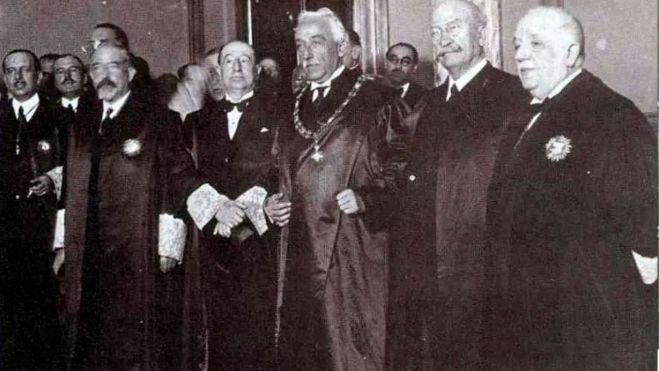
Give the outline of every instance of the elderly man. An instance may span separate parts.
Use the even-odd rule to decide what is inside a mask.
[[[161,351],[169,350],[163,340],[170,338],[157,332],[159,317],[155,309],[159,270],[167,273],[182,258],[183,222],[172,216],[186,204],[194,222],[201,228],[212,219],[219,206],[220,195],[196,176],[190,157],[174,135],[178,119],[174,113],[154,106],[137,91],[130,89],[129,84],[135,73],[128,50],[121,45],[106,41],[93,52],[90,68],[90,75],[100,101],[81,110],[76,125],[71,133],[68,161],[65,220],[63,233],[66,256],[66,318],[71,342],[69,354],[73,369],[92,370],[156,370]]]
[[[519,22],[514,35],[515,57],[523,86],[533,97],[510,122],[499,155],[491,189],[488,222],[492,248],[488,269],[497,285],[489,302],[488,337],[492,342],[485,353],[493,369],[556,370],[656,370],[656,318],[657,286],[644,286],[635,262],[655,258],[652,264],[656,270],[657,240],[657,151],[656,136],[641,113],[632,102],[613,91],[584,68],[584,36],[582,26],[574,16],[561,8],[541,7],[530,10]]]
[[[210,73],[210,86],[209,86],[211,98],[215,101],[221,101],[224,97],[224,91],[221,74],[222,72],[218,62],[220,49],[219,47],[207,50],[202,64],[206,65],[209,69]]]
[[[416,72],[419,60],[416,48],[411,44],[400,42],[390,47],[386,53],[385,72],[384,81],[390,86],[394,88],[394,95],[401,98],[407,104],[409,108],[413,108],[415,105],[425,93],[425,89],[415,83],[411,79],[411,75]]]
[[[384,140],[376,121],[378,109],[383,99],[375,85],[348,72],[340,62],[345,52],[346,34],[344,27],[331,9],[323,8],[317,11],[305,11],[300,14],[295,34],[298,57],[310,83],[297,95],[292,122],[280,129],[280,194],[272,196],[267,203],[266,212],[277,225],[285,226],[280,247],[280,308],[281,314],[280,355],[284,370],[375,370],[384,368],[385,312],[387,292],[387,268],[388,234],[384,227],[388,216],[384,213],[394,192],[393,180],[381,171],[392,168],[380,160]]]
[[[57,369],[60,355],[56,302],[57,292],[54,278],[50,270],[52,227],[54,221],[57,201],[54,186],[61,184],[61,168],[64,158],[63,137],[70,117],[63,109],[49,104],[37,93],[40,76],[38,58],[29,50],[12,50],[3,59],[4,80],[13,98],[0,104],[0,147],[0,247],[0,301],[2,305],[2,335],[0,339],[0,369]]]
[[[423,348],[424,326],[428,329],[430,347],[434,368],[445,370],[479,370],[479,340],[483,295],[483,254],[486,243],[486,199],[504,119],[509,108],[519,101],[524,92],[515,77],[492,67],[485,58],[483,47],[486,20],[479,8],[470,1],[449,0],[439,2],[432,13],[432,38],[437,61],[449,71],[449,78],[444,84],[429,93],[416,125],[407,128],[413,137],[404,179],[406,189],[402,193],[400,218],[396,220],[391,259],[391,287],[389,349],[389,365],[392,369],[417,368],[422,361],[414,350]]]
[[[253,48],[242,41],[231,41],[220,50],[220,60],[225,96],[220,102],[207,104],[202,110],[188,115],[184,127],[192,131],[191,149],[197,159],[198,169],[226,199],[219,212],[220,218],[214,233],[211,227],[202,232],[200,240],[202,250],[206,305],[208,313],[208,349],[210,369],[221,369],[228,366],[243,370],[274,369],[276,289],[276,241],[268,227],[262,206],[268,192],[276,192],[277,183],[275,163],[272,154],[274,136],[282,117],[271,95],[255,92],[258,69]]]
[[[81,96],[83,95],[84,87],[87,82],[87,76],[85,72],[84,65],[80,59],[76,56],[71,54],[65,54],[58,57],[54,63],[54,83],[61,96],[59,104],[64,108],[76,113],[79,105]]]

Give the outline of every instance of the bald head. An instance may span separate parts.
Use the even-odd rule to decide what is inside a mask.
[[[519,75],[523,85],[533,96],[539,99],[545,99],[555,87],[583,65],[584,59],[584,36],[583,29],[580,23],[573,15],[561,8],[553,7],[540,7],[529,10],[522,18],[517,25],[514,38],[515,54]]]
[[[433,18],[449,9],[454,12],[465,14],[467,14],[475,27],[486,27],[487,19],[481,10],[474,2],[466,0],[445,0],[439,2],[434,8],[432,14]]]

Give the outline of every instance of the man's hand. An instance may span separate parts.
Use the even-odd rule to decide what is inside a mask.
[[[163,256],[160,256],[160,269],[162,273],[166,273],[168,272],[175,267],[177,262],[175,259]]]
[[[272,222],[276,225],[280,227],[287,225],[290,219],[291,207],[291,203],[287,201],[284,201],[282,192],[272,195],[265,200],[264,208],[264,212]]]
[[[233,228],[242,223],[245,217],[244,205],[238,202],[230,200],[226,200],[220,207],[215,217],[219,223],[224,225],[230,228]]]
[[[49,193],[53,189],[54,185],[51,179],[46,175],[42,175],[35,178],[30,181],[31,186],[29,189],[29,194],[41,197]]]
[[[349,215],[364,212],[365,210],[365,206],[361,197],[351,189],[347,189],[337,194],[336,198],[338,205],[341,211]]]
[[[55,256],[52,268],[55,276],[57,276],[60,270],[64,263],[65,257],[65,249],[63,248],[57,248],[55,251]]]
[[[229,238],[231,234],[231,228],[220,222],[218,222],[215,227],[213,232],[213,236],[218,234],[222,236],[222,237]]]

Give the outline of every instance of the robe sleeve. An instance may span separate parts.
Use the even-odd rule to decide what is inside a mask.
[[[368,155],[367,166],[371,182],[367,185],[358,187],[355,191],[363,200],[365,208],[365,222],[376,229],[384,228],[396,208],[399,189],[398,184],[404,165],[405,141],[401,140],[395,142],[395,146],[387,142],[387,130],[391,123],[381,121],[386,117],[380,114],[377,118],[377,122],[370,126],[366,138]]]
[[[604,129],[600,134],[598,142],[600,157],[594,168],[595,180],[591,184],[590,194],[596,197],[594,201],[604,206],[607,213],[598,217],[605,219],[608,230],[602,232],[610,241],[628,251],[634,251],[643,257],[657,257],[657,145],[656,136],[643,114],[630,102],[624,99],[623,103],[605,112],[599,119],[605,122]]]

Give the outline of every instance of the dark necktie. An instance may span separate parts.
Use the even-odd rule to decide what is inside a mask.
[[[229,102],[229,111],[234,110],[232,109],[236,108],[238,112],[243,112],[245,108],[248,104],[249,100],[247,99],[237,103]]]
[[[103,135],[103,132],[104,128],[107,129],[107,127],[110,123],[112,119],[111,120],[111,115],[113,112],[113,110],[110,106],[106,111],[105,117],[101,122],[99,126],[98,133],[99,135]]]
[[[18,156],[20,153],[20,146],[22,133],[24,129],[24,128],[27,124],[27,120],[24,114],[24,111],[22,106],[19,107],[19,108],[17,120],[18,120],[18,127],[15,144],[15,151]]]
[[[549,104],[550,100],[549,98],[545,98],[542,102],[530,104],[529,109],[530,109],[530,113],[532,113],[532,117],[539,113],[543,112]]]
[[[327,86],[316,87],[312,92],[312,98],[313,96],[313,92],[317,92],[316,98],[313,102],[315,108],[318,109],[320,106],[322,102],[325,97],[325,94],[328,88]]]
[[[69,103],[66,109],[71,113],[75,113],[75,111],[71,103]]]
[[[453,84],[450,89],[450,97],[448,101],[452,101],[456,98],[459,93],[459,90],[458,90],[456,85],[454,84]]]
[[[405,91],[404,88],[399,88],[395,90],[397,91],[396,92],[397,96],[402,98]]]

